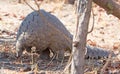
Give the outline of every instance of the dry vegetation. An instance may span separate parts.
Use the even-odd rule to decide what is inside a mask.
[[[51,62],[51,59],[47,60],[43,60],[39,59],[39,55],[35,53],[30,53],[24,52],[24,54],[19,59],[15,57],[15,41],[17,30],[18,29],[21,22],[22,22],[26,15],[32,11],[25,3],[20,4],[15,1],[17,0],[0,0],[0,74],[33,74],[32,72],[40,74],[61,74],[63,71],[67,63],[69,57],[67,55],[62,61],[56,60],[52,60]],[[105,71],[106,73],[104,74],[120,74],[120,30],[120,20],[117,18],[111,15],[107,15],[105,11],[101,8],[95,4],[93,4],[93,8],[95,20],[94,19],[95,25],[93,32],[88,35],[87,42],[90,45],[99,47],[112,50],[116,53],[119,53],[119,55],[115,57],[112,57],[112,59],[108,64]],[[52,14],[56,15],[65,25],[68,30],[73,34],[75,31],[75,27],[76,27],[75,23],[76,21],[75,10],[74,5],[66,4],[64,4],[64,0],[57,0],[49,1],[51,0],[46,0],[46,2],[43,2],[41,6],[42,9],[44,9]],[[87,61],[86,59],[85,73],[88,74],[99,74],[100,71],[106,62],[106,59],[101,59],[97,60],[93,59],[88,59]],[[93,22],[93,15],[91,15],[90,27],[90,29]],[[29,2],[32,6],[36,8],[34,3],[32,2],[34,1],[29,1]],[[68,69],[65,73],[65,74],[69,74],[69,73]],[[118,4],[120,1],[118,0]]]

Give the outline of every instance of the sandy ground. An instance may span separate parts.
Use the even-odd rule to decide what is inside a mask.
[[[117,18],[111,15],[108,15],[105,11],[105,10],[94,4],[93,5],[93,9],[95,21],[94,19],[94,31],[93,29],[92,33],[88,34],[87,41],[88,44],[99,47],[105,48],[109,50],[110,48],[110,50],[114,49],[115,50],[119,49],[120,51],[120,20]],[[10,39],[9,41],[15,39],[17,31],[20,25],[20,24],[27,15],[33,11],[32,9],[31,9],[25,4],[24,3],[22,4],[17,3],[15,0],[0,0],[0,47],[2,50],[5,45],[6,47],[5,42],[3,45],[2,41],[7,40],[4,38]],[[66,27],[72,34],[75,33],[76,23],[75,7],[74,5],[64,4],[62,3],[64,2],[56,3],[52,2],[50,3],[44,3],[41,5],[41,9],[44,9],[52,14],[53,14],[59,18],[63,23]],[[7,71],[11,71],[11,73],[8,73],[9,74],[23,74],[23,72],[16,73],[16,71],[12,71],[8,69],[3,69],[2,70],[3,64],[1,68],[2,71],[0,72],[4,72],[5,70],[5,73],[2,74],[7,74],[7,73],[6,72]],[[89,30],[90,30],[93,24],[93,16],[91,13],[91,17],[89,26]],[[33,1],[30,1],[31,6],[32,6],[36,9],[35,5],[34,5]],[[45,74],[53,74],[48,71],[49,72]],[[5,59],[5,61],[9,62],[10,61]],[[8,47],[10,48],[9,45]],[[14,64],[13,61],[12,63]],[[8,53],[7,55],[9,55]],[[3,59],[2,61],[4,61]],[[0,63],[2,63],[1,61]],[[14,45],[13,46],[14,48]],[[5,54],[6,56],[6,53]]]
[[[94,21],[95,24],[94,29],[92,33],[88,34],[88,40],[92,40],[90,41],[95,42],[96,46],[104,47],[107,48],[112,49],[114,44],[116,43],[120,43],[120,30],[119,32],[120,26],[120,20],[117,18],[111,15],[108,15],[103,9],[98,6],[94,4],[93,3],[93,8],[94,16],[95,20]],[[30,12],[34,11],[33,10],[29,8],[26,4],[19,4],[14,1],[5,0],[3,1],[1,0],[0,3],[0,19],[1,17],[0,24],[0,29],[1,31],[6,30],[13,33],[16,33],[18,28],[20,24],[26,15],[27,16]],[[46,11],[50,12],[58,17],[64,24],[69,31],[73,34],[75,32],[76,24],[75,6],[70,5],[66,5],[61,2],[62,3],[54,3],[50,2],[52,3],[44,3],[41,5],[41,9],[45,9]],[[91,19],[90,23],[89,30],[91,29],[93,22],[93,16],[91,13]],[[34,4],[32,0],[30,3],[35,9],[37,9]]]

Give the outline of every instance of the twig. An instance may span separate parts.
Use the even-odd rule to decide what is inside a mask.
[[[55,54],[47,65],[48,67],[52,62],[54,60],[56,56]]]
[[[71,61],[70,61],[67,66],[66,66],[61,74],[64,74],[67,69],[69,68],[72,63]]]
[[[71,53],[69,58],[68,61],[68,62],[66,66],[61,74],[63,74],[70,66],[72,62],[72,60],[73,54]]]
[[[60,64],[60,66],[59,64],[57,68],[59,69],[62,65],[64,61],[64,55],[62,59],[62,60]]]
[[[38,9],[39,12],[40,6],[42,4],[38,4],[37,0],[34,0],[35,3]]]
[[[87,32],[90,33],[93,31],[94,27],[94,25],[95,21],[93,8],[90,10],[92,11],[93,19],[92,27],[90,31]]]
[[[34,11],[35,11],[37,10],[33,8],[29,3],[24,0],[25,3]]]
[[[112,56],[112,51],[109,55],[107,60],[105,64],[101,70],[100,74],[104,74],[105,71],[111,60]]]

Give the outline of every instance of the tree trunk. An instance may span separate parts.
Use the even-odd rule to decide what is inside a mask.
[[[65,3],[74,4],[74,1],[76,0],[65,0]]]
[[[22,0],[18,0],[18,3],[22,3]]]
[[[73,53],[72,61],[71,70],[71,74],[84,74],[84,62],[86,61],[84,61],[86,49],[85,50],[86,45],[86,41],[88,30],[88,26],[90,17],[92,2],[92,0],[78,0],[77,3],[78,3],[77,6],[77,18],[78,16],[77,21],[77,25],[76,34],[74,36],[73,40],[73,44],[72,55]]]
[[[113,15],[119,18],[120,20],[120,5],[118,4],[113,0],[92,0],[101,7],[105,9],[108,13]]]

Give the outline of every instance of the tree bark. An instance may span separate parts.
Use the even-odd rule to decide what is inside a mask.
[[[120,5],[118,4],[113,0],[92,0],[101,7],[105,9],[108,13],[113,15],[119,18],[120,20]]]
[[[76,0],[65,0],[65,3],[74,4],[74,1]]]
[[[77,21],[77,25],[76,34],[74,36],[73,41],[73,45],[72,54],[73,54],[72,58],[71,73],[72,74],[84,74],[84,62],[86,61],[84,61],[86,49],[85,46],[86,48],[86,41],[88,30],[88,26],[90,17],[92,2],[92,0],[78,0],[77,3],[78,3],[77,6],[77,18],[78,16]]]
[[[22,3],[22,0],[18,0],[18,3]]]

